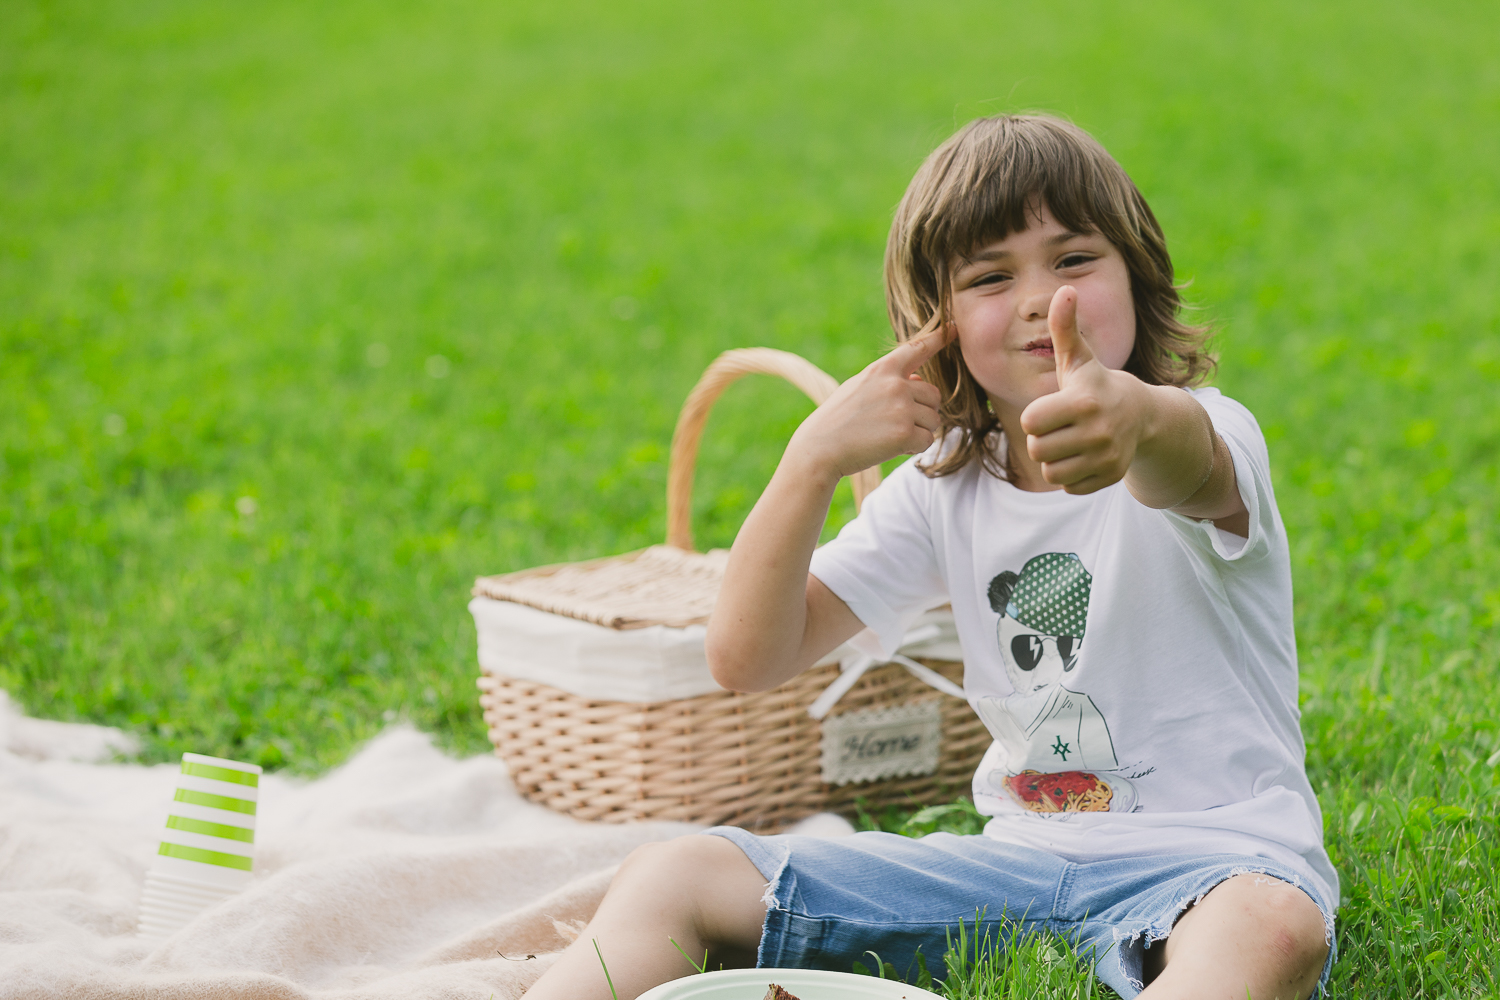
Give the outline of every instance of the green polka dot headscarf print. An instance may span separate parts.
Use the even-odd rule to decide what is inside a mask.
[[[1025,564],[1013,590],[1005,613],[1025,626],[1045,635],[1065,635],[1083,639],[1092,578],[1076,554],[1052,552],[1034,557]]]

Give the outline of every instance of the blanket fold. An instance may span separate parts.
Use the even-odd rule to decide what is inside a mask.
[[[0,999],[137,1000],[369,1000],[418,997],[508,1000],[520,996],[592,916],[615,868],[634,847],[699,829],[676,823],[609,825],[580,823],[522,800],[500,761],[490,755],[457,761],[438,751],[424,733],[393,726],[333,772],[308,782],[271,774],[262,779],[253,880],[245,891],[201,915],[166,941],[154,944],[135,937],[139,896],[167,814],[179,768],[96,762],[134,749],[129,737],[114,730],[25,719],[0,691]]]

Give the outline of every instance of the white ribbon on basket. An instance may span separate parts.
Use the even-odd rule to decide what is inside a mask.
[[[967,696],[962,687],[930,668],[898,652],[887,660],[866,654],[862,654],[841,664],[841,674],[807,707],[808,716],[820,722],[836,704],[872,666],[890,664],[899,664],[915,677],[942,693],[966,700]],[[933,623],[910,630],[903,638],[900,648],[905,648],[938,638],[943,630]]]

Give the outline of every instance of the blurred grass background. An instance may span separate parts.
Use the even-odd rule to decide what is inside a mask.
[[[707,361],[727,347],[766,345],[798,351],[843,379],[887,344],[878,266],[892,207],[925,152],[971,116],[1033,107],[1064,113],[1094,132],[1131,172],[1162,220],[1190,298],[1221,330],[1222,388],[1255,411],[1270,439],[1280,503],[1293,541],[1309,767],[1346,885],[1340,981],[1363,995],[1500,995],[1497,804],[1500,700],[1500,308],[1500,9],[1486,2],[1026,4],[588,3],[0,3],[0,684],[37,716],[121,725],[143,736],[150,761],[193,750],[317,772],[395,718],[408,718],[463,753],[486,748],[475,698],[474,634],[464,607],[473,576],[636,548],[662,538],[666,447],[678,405]],[[710,422],[696,496],[699,545],[727,545],[807,405],[792,389],[765,381],[735,387]],[[853,514],[845,494],[831,524]]]

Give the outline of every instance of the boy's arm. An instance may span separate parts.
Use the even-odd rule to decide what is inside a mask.
[[[1189,394],[1173,387],[1145,386],[1153,397],[1153,421],[1136,452],[1136,457],[1125,477],[1127,487],[1140,502],[1151,507],[1170,509],[1187,517],[1213,520],[1218,527],[1243,537],[1249,533],[1249,515],[1238,488],[1233,458],[1223,438],[1218,435],[1206,410]]]
[[[839,478],[828,474],[788,448],[772,479],[737,535],[706,637],[708,659],[716,681],[730,690],[749,691],[767,690],[787,681],[864,627],[850,609],[807,570]]]
[[[797,429],[770,482],[736,536],[706,638],[707,658],[716,681],[730,690],[763,691],[786,682],[864,627],[844,602],[808,572],[836,484],[842,478],[896,456],[919,453],[930,446],[939,428],[939,391],[913,374],[949,340],[949,332],[933,323],[846,382]]]
[[[1033,401],[1020,416],[1029,456],[1041,463],[1044,478],[1076,494],[1089,494],[1124,479],[1129,490],[1144,505],[1214,522],[1222,529],[1243,536],[1248,532],[1249,516],[1239,492],[1232,456],[1204,409],[1190,394],[1176,387],[1148,385],[1127,372],[1107,368],[1098,361],[1076,325],[1076,292],[1068,285],[1057,291],[1047,316],[1057,365],[1059,391]]]

